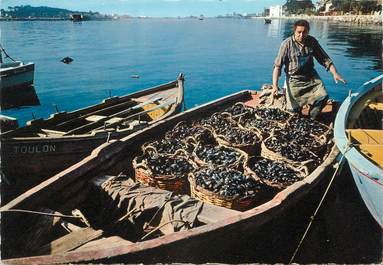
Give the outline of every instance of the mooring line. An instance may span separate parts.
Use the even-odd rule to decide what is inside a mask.
[[[296,255],[300,249],[300,248],[304,241],[307,234],[324,200],[332,184],[335,177],[339,171],[342,167],[345,156],[342,154],[340,159],[335,170],[327,187],[316,209],[314,213],[310,218],[310,221],[303,235],[288,264],[292,264],[296,256]]]
[[[16,212],[25,213],[34,214],[50,216],[56,217],[69,218],[73,218],[80,219],[83,217],[79,216],[71,215],[55,214],[43,212],[27,210],[19,209],[7,209],[9,210],[5,210],[1,211],[1,213],[10,212]]]

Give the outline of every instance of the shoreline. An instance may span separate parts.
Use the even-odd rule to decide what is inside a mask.
[[[342,23],[358,24],[383,25],[382,21],[382,15],[377,14],[375,15],[347,15],[325,16],[321,16],[313,15],[315,16],[303,15],[284,16],[278,17],[267,17],[263,16],[255,17],[246,17],[246,19],[274,19],[295,20],[300,19],[315,20],[319,20],[332,21]],[[71,20],[68,18],[59,18],[55,17],[47,18],[49,17],[43,18],[34,17],[32,18],[8,18],[0,17],[0,21],[60,21]],[[143,17],[132,17],[128,18],[124,17],[119,17],[117,18],[98,18],[84,19],[83,21],[97,20],[104,21],[110,20],[133,19],[143,19]],[[205,17],[205,19],[237,19],[239,18],[233,17]],[[181,17],[183,18],[175,17],[164,17],[162,18],[171,19],[192,19],[189,17]],[[157,19],[157,18],[161,19],[162,17],[145,17],[144,19]],[[197,18],[192,18],[193,19]]]
[[[365,24],[382,25],[382,15],[378,14],[376,15],[348,15],[326,16],[319,16],[297,15],[293,16],[271,17],[263,17],[261,18],[280,19],[292,19],[296,20],[297,19],[318,20],[332,21],[337,22],[344,23],[361,24]]]

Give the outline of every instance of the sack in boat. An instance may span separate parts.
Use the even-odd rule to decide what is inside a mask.
[[[133,161],[133,167],[135,171],[135,177],[137,181],[146,185],[175,192],[176,193],[181,193],[186,192],[189,186],[187,178],[188,174],[193,171],[196,167],[195,163],[191,160],[186,152],[182,150],[178,150],[175,154],[171,155],[158,154],[150,155],[144,153],[142,156],[137,156]]]

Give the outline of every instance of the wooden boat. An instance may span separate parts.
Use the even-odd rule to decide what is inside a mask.
[[[26,63],[12,59],[6,52],[0,44],[0,79],[1,109],[6,109],[14,107],[29,105],[39,105],[39,101],[33,86],[34,80],[34,72],[35,66],[33,62]],[[10,58],[10,61],[8,62],[3,61],[2,53],[6,58]]]
[[[264,21],[265,24],[271,24],[272,20],[270,19],[265,18]]]
[[[16,89],[28,86],[33,84],[34,78],[34,63],[28,63],[24,64],[23,62],[19,61],[11,62],[1,63],[0,70],[1,81],[0,87],[2,91],[8,89]]]
[[[120,97],[113,97],[105,99],[102,103],[71,112],[59,112],[52,115],[47,119],[37,119],[27,122],[26,126],[11,131],[5,132],[0,135],[1,146],[2,194],[3,201],[39,183],[48,177],[79,161],[86,156],[95,148],[101,144],[117,138],[121,138],[174,114],[182,110],[184,82],[183,76],[181,73],[177,80],[151,88]]]
[[[345,100],[341,106],[335,122],[335,140],[338,147],[347,160],[357,187],[359,192],[371,214],[383,229],[383,126],[383,95],[382,88],[383,74],[362,85],[356,93],[352,93]]]
[[[320,184],[332,170],[339,151],[333,144],[328,154],[321,164],[316,167],[314,171],[303,179],[283,189],[270,199],[263,203],[243,212],[225,208],[207,203],[203,203],[194,227],[186,231],[168,232],[159,237],[143,240],[147,234],[138,240],[131,240],[102,226],[80,229],[49,242],[35,252],[18,254],[8,253],[12,246],[6,246],[9,241],[21,248],[15,240],[20,236],[11,233],[17,231],[23,235],[23,241],[27,241],[27,234],[25,230],[31,229],[33,212],[43,208],[49,208],[51,213],[70,214],[73,209],[80,209],[84,202],[90,199],[99,217],[104,207],[98,206],[97,192],[92,188],[109,175],[116,175],[122,172],[130,177],[133,173],[132,160],[140,151],[141,145],[149,140],[157,139],[167,130],[182,121],[204,117],[211,113],[240,102],[250,106],[257,106],[260,101],[260,93],[246,90],[214,101],[173,116],[122,139],[104,144],[93,151],[91,155],[80,162],[54,176],[16,198],[1,208],[3,230],[3,262],[7,264],[43,264],[66,263],[149,263],[183,261],[193,262],[195,257],[213,253],[221,253],[231,245],[237,244],[246,233],[257,230],[298,202]],[[335,105],[329,105],[325,115],[333,121],[335,116]],[[125,196],[111,193],[105,197],[112,198],[109,207],[115,200],[123,200]],[[114,210],[124,208],[127,204],[122,202],[105,215],[112,216]],[[117,220],[124,220],[135,211],[130,211]],[[40,229],[32,238],[40,238],[43,233]],[[16,223],[18,228],[12,230]],[[137,203],[127,203],[132,206]],[[156,194],[160,193],[157,188]],[[153,217],[147,224],[151,223]]]

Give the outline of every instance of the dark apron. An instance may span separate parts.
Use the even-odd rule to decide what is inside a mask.
[[[292,111],[298,111],[305,105],[313,105],[313,103],[326,97],[327,93],[323,83],[319,76],[314,69],[313,72],[309,77],[305,76],[287,76],[287,87],[286,92],[287,108]]]

